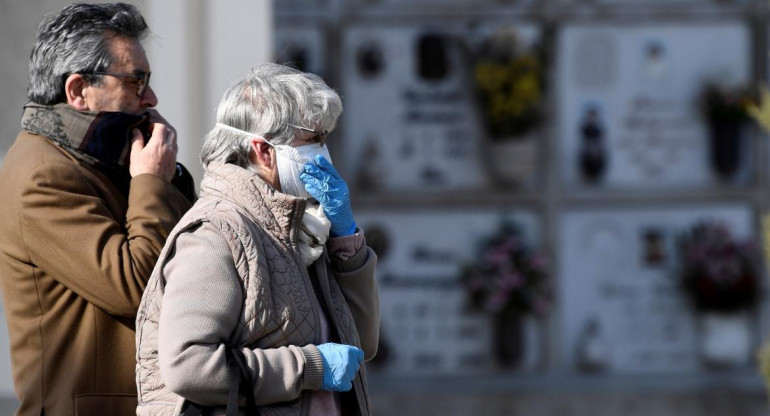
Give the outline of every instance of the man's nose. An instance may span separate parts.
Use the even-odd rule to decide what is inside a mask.
[[[142,96],[141,105],[144,108],[150,108],[155,107],[158,103],[158,99],[151,86],[148,86],[143,97]]]

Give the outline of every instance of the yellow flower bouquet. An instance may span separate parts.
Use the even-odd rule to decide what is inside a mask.
[[[520,43],[514,30],[500,30],[483,43],[477,54],[474,64],[473,77],[477,101],[482,119],[489,137],[493,140],[513,138],[522,136],[539,125],[542,118],[542,105],[544,93],[544,60],[539,47],[526,47]]]

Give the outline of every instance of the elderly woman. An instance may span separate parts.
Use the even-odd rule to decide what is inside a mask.
[[[371,359],[376,352],[379,328],[379,303],[375,275],[376,254],[366,246],[362,229],[356,227],[351,209],[348,187],[331,164],[325,141],[343,108],[339,96],[318,77],[276,64],[259,65],[227,91],[218,106],[216,127],[205,136],[201,158],[205,169],[198,200],[168,238],[143,297],[137,319],[137,381],[140,415],[176,415],[194,408],[206,414],[222,414],[234,387],[235,364],[241,364],[242,378],[250,388],[239,400],[241,407],[251,401],[261,415],[368,415],[370,411],[363,361]]]

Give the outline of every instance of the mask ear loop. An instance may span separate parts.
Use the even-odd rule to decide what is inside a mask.
[[[269,141],[263,136],[233,127],[222,123],[216,122],[216,126],[230,131],[249,136],[246,140],[248,146],[248,140],[252,137],[259,138],[274,149],[278,153],[282,154],[288,157],[293,160],[296,160],[297,154],[298,156],[296,149],[291,146],[287,145],[275,145]]]
[[[260,135],[243,130],[221,123],[217,122],[215,125],[220,128],[232,131],[233,132],[242,134],[261,139],[263,141],[270,146],[275,148],[275,145],[273,144],[264,137]]]

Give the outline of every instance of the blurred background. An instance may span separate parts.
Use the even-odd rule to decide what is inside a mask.
[[[345,111],[329,142],[335,164],[350,184],[356,218],[379,257],[382,329],[379,355],[368,367],[373,406],[377,415],[765,415],[768,409],[761,348],[770,337],[770,308],[765,267],[763,219],[770,206],[770,155],[767,93],[770,5],[764,0],[231,0],[130,0],[144,12],[153,34],[145,41],[161,112],[180,132],[180,159],[199,181],[203,172],[197,158],[201,137],[213,126],[215,109],[222,92],[254,64],[274,60],[320,75],[342,95]],[[61,0],[4,1],[0,21],[0,157],[16,137],[25,100],[27,63],[38,21],[69,3]],[[5,327],[0,335],[0,416],[11,415],[15,408]]]

